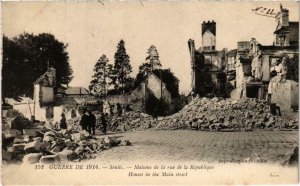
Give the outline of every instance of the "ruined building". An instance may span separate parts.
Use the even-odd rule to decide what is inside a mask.
[[[284,46],[298,46],[299,36],[299,22],[290,22],[289,19],[289,10],[286,9],[281,6],[280,8],[280,12],[276,15],[277,26],[274,32],[275,36],[275,40],[274,45],[283,47]]]
[[[249,41],[238,42],[235,67],[236,71],[236,98],[248,97],[262,99],[267,99],[271,98],[271,102],[277,104],[284,111],[289,111],[292,109],[298,109],[298,49],[299,45],[298,41],[299,29],[299,22],[289,22],[289,11],[281,7],[280,12],[276,15],[277,26],[274,32],[275,40],[273,45],[261,45],[254,37]]]
[[[227,49],[224,49],[221,51],[216,50],[216,22],[212,21],[202,22],[202,31],[201,35],[202,39],[202,46],[196,51],[195,46],[194,40],[190,39],[188,42],[191,60],[192,74],[192,93],[201,96],[224,96],[226,93],[225,87],[226,81],[226,75],[224,71],[225,67],[225,56]]]

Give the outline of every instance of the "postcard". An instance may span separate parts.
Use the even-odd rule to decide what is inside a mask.
[[[299,140],[299,103],[298,67],[299,61],[299,2],[293,1],[214,1],[98,1],[1,1],[2,30],[1,85],[2,106],[1,111],[2,158],[1,177],[3,185],[224,185],[298,184]]]

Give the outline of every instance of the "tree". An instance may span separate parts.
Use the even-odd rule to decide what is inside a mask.
[[[110,62],[104,53],[99,59],[95,65],[94,70],[93,80],[90,83],[89,88],[91,92],[95,95],[100,97],[105,96],[106,96],[110,85],[111,85],[112,81],[112,65],[107,63]]]
[[[72,74],[73,72],[71,67],[69,64],[69,57],[67,51],[66,52],[67,45],[59,41],[52,35],[47,33],[43,33],[38,35],[24,33],[14,38],[10,39],[4,36],[3,41],[3,66],[2,71],[3,85],[2,89],[3,97],[8,97],[24,95],[29,96],[33,96],[33,84],[37,78],[46,72],[48,67],[53,66],[56,70],[56,79],[57,85],[62,84],[68,84],[73,78]]]
[[[142,74],[146,75],[150,74],[153,70],[158,69],[162,66],[159,59],[159,55],[157,50],[155,46],[153,44],[152,47],[151,45],[147,51],[146,63],[143,63],[139,68],[139,73],[144,73]]]
[[[134,87],[137,87],[149,74],[154,73],[157,77],[161,79],[161,81],[165,83],[167,88],[170,92],[173,98],[174,97],[179,97],[179,81],[170,70],[171,69],[161,69],[161,65],[158,52],[155,46],[151,45],[147,51],[146,63],[143,63],[143,64],[139,66],[139,71],[134,82]]]
[[[155,46],[153,45],[151,46],[150,46],[147,52],[148,56],[146,58],[146,62],[150,64],[151,70],[152,71],[156,69],[161,67],[161,64],[159,59],[159,55],[157,50]]]
[[[114,76],[113,81],[115,88],[115,90],[119,93],[124,94],[125,90],[125,87],[130,86],[128,85],[132,83],[131,81],[132,79],[130,76],[131,71],[132,73],[132,68],[130,64],[130,60],[129,57],[126,52],[125,45],[125,43],[122,39],[118,44],[116,53],[115,54],[114,59],[115,57],[114,70]]]
[[[72,75],[73,73],[71,66],[69,64],[69,57],[66,49],[68,45],[61,42],[56,39],[52,34],[44,33],[40,34],[36,36],[32,34],[24,33],[19,36],[13,39],[26,50],[28,55],[28,58],[33,69],[33,75],[36,80],[41,74],[45,73],[49,66],[53,66],[56,70],[56,80],[57,84],[69,84],[73,77]]]
[[[23,48],[19,46],[16,42],[10,39],[3,35],[3,56],[2,79],[2,96],[3,100],[7,97],[16,99],[18,96],[31,93],[33,88],[32,85],[32,81],[30,81],[30,69],[28,64],[28,60],[26,57],[26,53]]]

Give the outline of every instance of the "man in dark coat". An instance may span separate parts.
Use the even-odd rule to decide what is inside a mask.
[[[96,118],[94,114],[90,111],[87,113],[89,113],[88,120],[88,132],[91,134],[95,135]],[[94,133],[91,133],[92,132]]]
[[[89,121],[89,117],[87,111],[84,111],[84,113],[81,118],[80,124],[82,128],[82,130],[84,130],[88,131],[88,127],[87,129]]]
[[[64,113],[61,114],[62,119],[60,121],[60,129],[67,129],[67,125],[66,118]]]

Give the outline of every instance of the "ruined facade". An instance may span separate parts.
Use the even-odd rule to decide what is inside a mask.
[[[202,46],[196,51],[195,46],[194,40],[190,39],[188,42],[189,51],[190,51],[191,62],[192,74],[191,73],[192,79],[192,94],[197,94],[200,96],[222,96],[225,92],[226,75],[224,71],[225,69],[225,61],[227,48],[220,51],[216,50],[216,22],[212,21],[202,22],[202,31],[201,35],[202,39]]]
[[[289,10],[286,9],[281,6],[280,8],[280,12],[276,15],[277,26],[274,32],[275,36],[275,38],[274,45],[283,47],[284,46],[298,46],[299,36],[299,22],[290,22],[289,19]]]
[[[171,112],[172,97],[170,92],[168,90],[165,83],[160,80],[154,73],[150,73],[147,77],[138,87],[131,92],[130,97],[130,103],[132,103],[132,107],[136,110],[143,111],[147,113],[152,114],[154,108],[150,108],[150,107],[155,105],[154,101],[155,102],[159,102],[160,100],[167,106],[166,110],[167,112]]]
[[[239,98],[246,97],[265,99],[271,99],[271,102],[277,104],[281,108],[283,112],[288,111],[292,108],[298,108],[298,71],[295,73],[289,73],[294,70],[289,63],[293,63],[293,59],[298,61],[298,40],[299,28],[295,29],[294,25],[298,25],[298,22],[289,22],[288,10],[281,8],[281,12],[276,16],[277,26],[274,33],[275,35],[275,40],[273,45],[263,46],[253,38],[248,42],[238,42],[238,46],[236,60],[236,93],[235,97]]]

